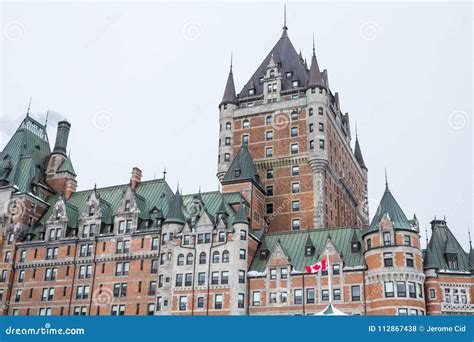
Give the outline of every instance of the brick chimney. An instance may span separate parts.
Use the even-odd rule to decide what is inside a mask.
[[[69,200],[72,195],[76,192],[77,186],[77,182],[75,179],[71,179],[71,178],[66,180],[64,196],[66,200]]]
[[[130,183],[132,190],[135,190],[138,185],[141,181],[142,176],[142,172],[139,168],[135,167],[132,169]]]

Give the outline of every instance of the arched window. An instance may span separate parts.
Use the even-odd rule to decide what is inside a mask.
[[[243,125],[244,130],[245,129],[250,127],[250,123],[248,119],[244,119],[243,122],[242,127]]]
[[[318,113],[319,115],[323,115],[323,108],[321,107],[318,108]]]
[[[178,256],[177,263],[178,266],[184,265],[184,256],[183,254],[179,254]]]
[[[194,258],[192,253],[189,253],[186,258],[186,264],[188,265],[192,265],[193,263]]]
[[[213,253],[212,262],[215,263],[219,263],[220,256],[218,251],[216,251]]]
[[[270,76],[272,79],[275,75],[275,72],[273,68],[270,72]]]
[[[225,250],[222,254],[222,262],[224,263],[228,263],[230,258],[230,254],[229,251]]]
[[[312,116],[314,111],[313,108],[309,108],[309,116]]]
[[[206,262],[206,254],[205,252],[201,252],[199,258],[199,264],[205,264]]]
[[[231,124],[232,123],[228,122],[226,124],[226,130],[231,130]]]

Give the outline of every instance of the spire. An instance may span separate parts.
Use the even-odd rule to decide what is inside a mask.
[[[315,52],[315,48],[314,35],[313,36],[313,51],[309,73],[309,86],[314,86],[318,85],[323,86],[323,81],[322,81],[320,69],[318,64]]]
[[[247,211],[243,203],[242,199],[241,197],[239,205],[239,209],[236,214],[233,222],[234,224],[239,223],[249,224],[248,223]]]
[[[29,116],[30,109],[31,107],[32,98],[30,95],[29,103],[26,115]]]
[[[182,209],[183,205],[183,201],[181,196],[179,192],[179,186],[178,184],[178,188],[171,202],[167,213],[165,222],[169,223],[170,222],[184,224],[185,222],[185,218]]]
[[[44,122],[44,127],[47,128],[47,126],[49,115],[49,107],[46,114],[45,124]]]
[[[385,167],[385,181],[386,189],[388,189],[388,179],[387,174],[387,170]]]
[[[359,165],[362,169],[368,170],[365,164],[362,154],[360,146],[358,139],[357,131],[357,127],[356,130],[356,139],[354,151],[354,155]]]
[[[426,250],[425,253],[423,263],[423,268],[424,270],[429,269],[438,269],[435,262],[434,261],[434,256],[430,245],[428,245]]]
[[[233,53],[231,53],[231,56],[230,69],[225,89],[221,103],[221,104],[234,103],[234,105],[237,101],[237,97],[236,94],[234,81],[233,76]]]
[[[287,33],[286,33],[288,29],[287,24],[287,17],[286,8],[286,4],[284,4],[284,24],[282,28],[283,30],[283,32],[282,36],[286,36]]]

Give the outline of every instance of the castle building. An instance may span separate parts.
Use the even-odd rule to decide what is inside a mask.
[[[349,116],[341,111],[338,94],[330,91],[327,70],[320,72],[314,46],[310,67],[293,47],[285,24],[281,37],[237,96],[231,68],[219,108],[220,136],[217,174],[223,190],[185,195],[170,188],[165,178],[144,181],[140,168],[132,168],[129,183],[77,191],[76,175],[71,158],[66,153],[71,124],[66,121],[58,122],[55,148],[51,151],[45,126],[27,115],[0,154],[0,301],[3,315],[311,315],[330,311],[353,315],[441,315],[474,313],[474,252],[465,253],[444,220],[432,220],[432,236],[425,251],[421,248],[418,219],[409,220],[391,192],[388,183],[377,210],[370,223],[367,202],[367,170],[357,136],[352,149]],[[308,274],[306,266],[324,262],[329,268]]]

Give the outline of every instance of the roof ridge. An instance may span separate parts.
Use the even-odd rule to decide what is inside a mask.
[[[120,184],[103,187],[97,187],[96,190],[98,191],[102,190],[106,190],[114,188],[119,188],[125,186],[127,186],[131,183],[122,183],[124,184]],[[143,184],[146,184],[154,182],[165,183],[166,183],[165,179],[164,178],[160,178],[158,179],[157,179],[142,181],[139,184],[138,182],[138,187]],[[95,190],[94,189],[93,187],[92,189],[89,189],[77,191],[73,194],[84,193]]]
[[[333,228],[317,228],[309,229],[295,230],[289,231],[273,232],[269,232],[265,235],[267,236],[271,236],[284,235],[303,233],[314,232],[321,232],[332,231],[336,230],[349,229],[354,230],[359,228],[351,227],[335,227]]]

